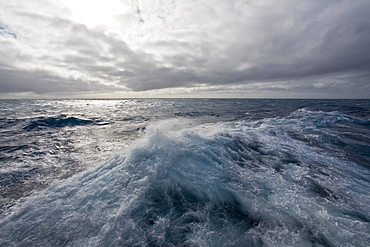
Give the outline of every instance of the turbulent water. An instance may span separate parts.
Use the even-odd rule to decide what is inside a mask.
[[[4,100],[0,101],[0,199],[0,246],[370,246],[370,100],[260,100],[172,99],[138,100]]]

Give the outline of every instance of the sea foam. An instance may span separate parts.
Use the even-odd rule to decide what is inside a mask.
[[[176,119],[168,120],[149,125],[146,129],[146,136],[138,140],[101,166],[56,183],[43,192],[36,194],[11,215],[2,220],[0,228],[0,245],[35,246],[343,246],[365,246],[370,244],[368,232],[370,224],[370,175],[368,169],[335,152],[335,143],[326,138],[339,134],[331,128],[336,124],[352,123],[357,120],[346,115],[335,113],[312,112],[299,110],[284,118],[273,118],[254,121],[239,121],[224,123],[202,124],[187,120]],[[349,137],[336,136],[343,141]]]

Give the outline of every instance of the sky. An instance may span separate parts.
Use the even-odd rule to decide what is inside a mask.
[[[370,98],[370,0],[169,0],[0,0],[0,98],[117,98],[162,97],[275,98]]]

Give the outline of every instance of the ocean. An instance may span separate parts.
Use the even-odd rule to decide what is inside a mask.
[[[370,246],[370,100],[224,99],[128,99],[124,100],[0,100],[0,246],[307,246]]]

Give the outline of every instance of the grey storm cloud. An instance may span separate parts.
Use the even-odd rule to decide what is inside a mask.
[[[72,92],[76,90],[81,90],[86,89],[87,83],[75,80],[63,80],[59,77],[51,75],[44,71],[28,71],[9,69],[0,66],[1,73],[0,74],[0,84],[2,93],[27,92],[33,92],[42,94],[45,93],[49,93],[55,91]],[[50,88],[51,83],[54,88]]]
[[[19,3],[1,3],[0,32],[0,93],[32,92],[38,94],[66,92],[138,92],[155,90],[183,88],[200,88],[204,91],[222,87],[222,91],[239,92],[241,87],[247,92],[259,92],[262,97],[265,90],[275,91],[277,96],[283,96],[287,93],[300,96],[304,91],[312,93],[325,92],[327,97],[338,95],[342,97],[366,97],[366,91],[370,91],[370,2],[365,0],[345,1],[291,1],[237,1],[231,2],[207,0],[194,2],[188,1],[122,1],[122,13],[114,16],[115,24],[90,26],[74,19],[67,5],[61,5],[53,1],[38,1],[39,9],[32,9],[32,3],[21,9]]]

